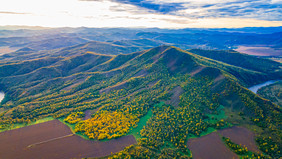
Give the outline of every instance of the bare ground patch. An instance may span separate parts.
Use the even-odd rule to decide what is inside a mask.
[[[64,91],[68,91],[73,88],[77,86],[85,81],[85,78],[81,79],[80,79],[74,82],[73,84],[62,89]]]
[[[153,87],[159,80],[160,79],[153,81],[148,84],[149,87]]]
[[[176,87],[169,92],[172,93],[171,99],[165,102],[167,104],[173,105],[173,106],[177,107],[180,102],[180,98],[178,97],[185,91],[179,86]]]
[[[127,81],[126,81],[119,83],[113,86],[108,87],[99,91],[100,94],[106,92],[104,93],[108,93],[113,90],[117,90],[122,89],[127,87]]]
[[[132,77],[143,77],[147,75],[148,75],[148,74],[147,70],[141,69],[143,70],[141,70],[136,74]]]
[[[83,113],[85,113],[85,115],[83,119],[84,120],[90,119],[92,114],[93,114],[99,110],[99,108],[98,108],[91,110],[87,110]]]
[[[146,89],[148,89],[154,86],[159,80],[154,80],[156,81],[149,82],[149,84],[144,88],[139,89],[133,92],[122,98],[120,99],[124,99],[135,94],[140,92]]]
[[[215,78],[213,82],[213,86],[212,84],[211,88],[213,90],[220,86],[223,82],[225,78],[224,75],[221,74]]]
[[[214,83],[215,83],[224,79],[225,78],[222,74],[220,75],[214,79]]]
[[[196,74],[200,72],[205,68],[207,68],[202,66],[198,68],[190,73],[191,76],[195,76]]]
[[[140,89],[135,91],[122,98],[121,99],[121,100],[131,96],[144,90],[148,88],[142,88]]]
[[[210,134],[202,137],[193,139],[189,139],[187,144],[189,149],[192,151],[192,155],[194,159],[238,159],[239,157],[225,146],[225,145],[222,141],[220,136],[216,133],[214,132]]]
[[[72,135],[72,133],[68,127],[57,120],[47,122],[30,126],[0,133],[0,150],[1,148],[0,158],[26,159],[35,158],[39,158],[66,159],[73,158],[96,157],[101,157],[109,155],[120,151],[128,146],[136,143],[134,136],[126,136],[108,141],[104,142],[97,141],[85,140],[80,137],[76,135]]]
[[[248,149],[249,150],[255,152],[260,152],[256,144],[255,139],[255,134],[251,131],[246,128],[242,127],[235,126],[233,127],[217,131],[222,135],[222,136],[230,138],[231,141],[237,144],[245,145]]]

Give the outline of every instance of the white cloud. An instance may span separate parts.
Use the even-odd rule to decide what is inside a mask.
[[[181,9],[171,13],[171,14],[184,16],[192,18],[233,18],[254,19],[261,20],[278,21],[282,20],[281,16],[282,12],[280,4],[275,4],[271,3],[271,0],[228,0],[224,1],[220,0],[203,0],[199,1],[193,0],[188,0],[184,3],[182,5],[184,9]],[[276,0],[276,3],[279,3],[278,0]],[[168,0],[162,0],[165,1],[170,1]]]
[[[158,4],[171,3],[180,3],[193,5],[197,4],[200,5],[215,4],[226,3],[231,2],[235,2],[239,0],[146,0],[146,1]]]
[[[282,0],[271,0],[271,3],[275,3],[273,4],[277,3],[278,4],[282,4]]]
[[[118,3],[110,0],[87,1],[71,0],[8,0],[5,2],[0,1],[0,25],[23,25],[36,26],[59,27],[78,27],[82,26],[91,27],[148,27],[171,28],[202,27],[200,28],[209,27],[236,27],[259,26],[282,26],[282,22],[276,21],[269,22],[268,21],[248,19],[228,18],[192,18],[185,15],[196,15],[205,16],[212,8],[217,9],[221,6],[212,6],[208,8],[195,8],[183,10],[178,12],[173,15],[170,15],[158,13],[153,13],[146,9],[140,9],[139,7],[129,4]],[[200,2],[199,0],[189,0],[190,3],[201,4],[207,3],[214,4],[216,0],[204,0]],[[176,2],[182,2],[185,0],[160,0],[155,2],[161,3]],[[10,13],[29,13],[27,14],[8,14]]]

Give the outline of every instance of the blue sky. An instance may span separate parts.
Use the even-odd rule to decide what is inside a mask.
[[[226,17],[249,18],[264,20],[275,20],[279,21],[282,20],[282,9],[281,7],[282,1],[276,0],[277,1],[265,0],[214,0],[157,0],[116,0],[117,2],[124,3],[128,3],[137,6],[141,8],[145,8],[150,10],[153,12],[157,12],[163,14],[167,14],[184,16],[192,18],[200,18],[215,17],[219,18]],[[190,10],[195,11],[191,13]]]
[[[272,26],[282,26],[282,0],[47,0],[5,0],[0,1],[0,25],[23,25],[36,26],[59,27],[78,27],[82,26],[91,27],[148,27],[171,28],[187,28],[191,27],[202,28],[226,28]]]

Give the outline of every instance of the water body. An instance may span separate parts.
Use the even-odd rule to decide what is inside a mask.
[[[271,80],[269,81],[268,81],[264,83],[252,86],[253,87],[247,88],[250,90],[255,93],[257,93],[258,90],[263,87],[274,83],[280,80]]]
[[[0,92],[0,102],[3,100],[5,95],[4,92]]]

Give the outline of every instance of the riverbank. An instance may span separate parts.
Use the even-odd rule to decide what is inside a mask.
[[[271,81],[267,81],[263,83],[256,85],[253,86],[248,88],[248,89],[256,94],[259,89],[266,86],[270,85],[276,82],[281,81],[279,80],[269,80]]]

